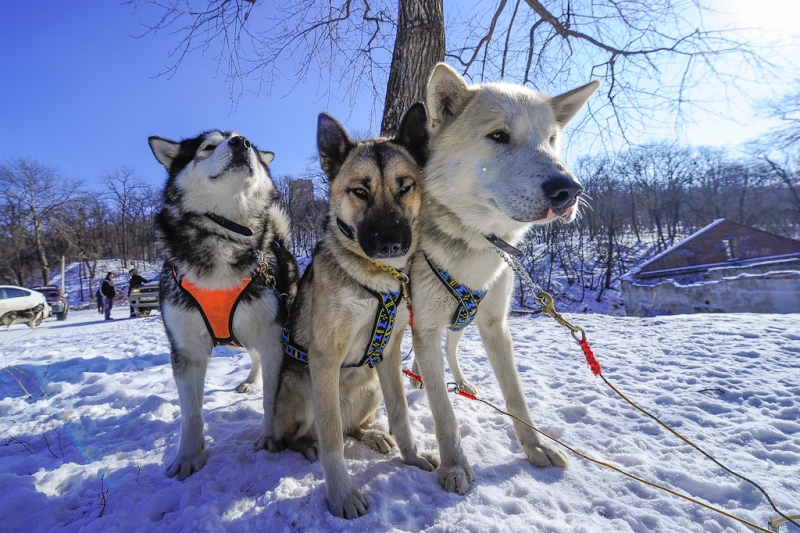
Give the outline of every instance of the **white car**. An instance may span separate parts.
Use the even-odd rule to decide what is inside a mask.
[[[158,310],[160,306],[159,301],[159,288],[160,272],[151,280],[130,290],[129,303],[131,307],[138,316],[147,317],[153,309]]]
[[[31,328],[35,328],[46,318],[50,316],[50,307],[42,293],[22,287],[7,285],[0,285],[0,325],[5,325],[10,329],[11,325],[18,323],[27,323]]]

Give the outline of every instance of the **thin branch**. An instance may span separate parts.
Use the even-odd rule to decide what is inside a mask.
[[[500,0],[500,3],[493,16],[487,34],[482,37],[475,47],[471,58],[464,62],[460,57],[458,58],[464,68],[463,72],[466,75],[470,67],[474,62],[479,53],[481,48],[486,46],[488,50],[488,43],[491,41],[497,22],[501,15],[508,0]]]
[[[505,70],[509,46],[509,41],[511,36],[512,30],[521,0],[517,0],[506,33],[506,37],[503,49],[503,53],[501,66],[500,79],[504,79]]]

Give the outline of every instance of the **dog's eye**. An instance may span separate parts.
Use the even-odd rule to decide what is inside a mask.
[[[204,152],[213,151],[218,146],[216,145],[207,145],[201,150]]]
[[[510,140],[510,136],[508,132],[500,129],[493,131],[487,135],[487,139],[488,138],[498,143],[504,144],[508,144]]]
[[[360,188],[354,188],[350,190],[351,193],[359,198],[363,199],[367,199],[369,195],[368,191],[366,189],[362,188],[358,187]]]
[[[409,184],[404,186],[400,188],[399,193],[400,197],[406,194],[412,190],[415,186],[414,182]]]

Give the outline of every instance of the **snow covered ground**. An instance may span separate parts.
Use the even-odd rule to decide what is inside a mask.
[[[249,356],[233,348],[216,348],[209,367],[204,406],[209,462],[203,470],[183,482],[165,477],[164,469],[177,450],[180,419],[167,342],[159,316],[127,320],[127,307],[116,307],[107,323],[94,310],[72,311],[66,323],[49,319],[34,331],[20,324],[0,333],[0,530],[11,532],[269,531],[378,532],[382,531],[477,532],[747,532],[748,527],[573,456],[568,470],[531,467],[516,442],[510,420],[480,403],[453,396],[463,444],[477,474],[471,490],[463,496],[443,492],[436,475],[402,464],[397,451],[384,456],[350,439],[344,453],[355,483],[368,496],[370,514],[352,522],[333,517],[327,512],[322,467],[289,450],[278,454],[252,451],[262,418],[260,394],[237,394],[232,389],[248,374]],[[607,378],[624,392],[732,468],[761,484],[785,513],[800,513],[800,315],[682,315],[649,319],[569,314],[572,321],[585,327]],[[712,504],[764,527],[775,514],[755,488],[729,475],[619,399],[588,370],[580,350],[564,330],[544,316],[511,317],[517,361],[534,419],[540,428],[593,457]],[[461,344],[462,369],[487,401],[503,404],[475,327],[469,327]],[[433,422],[424,392],[407,387],[412,424],[421,450],[436,451]],[[388,430],[383,409],[375,424]],[[784,524],[780,531],[797,531]]]

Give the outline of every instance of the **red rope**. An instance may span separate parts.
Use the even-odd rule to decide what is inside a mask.
[[[597,360],[591,348],[588,343],[588,339],[584,336],[584,338],[578,341],[577,341],[583,352],[585,356],[587,362],[592,372],[596,376],[601,373],[601,365]]]
[[[461,389],[457,389],[452,392],[456,392],[455,393],[471,400],[478,400],[477,396]]]
[[[407,369],[403,369],[403,373],[405,374],[411,379],[420,383],[422,383],[422,377],[412,371]]]

